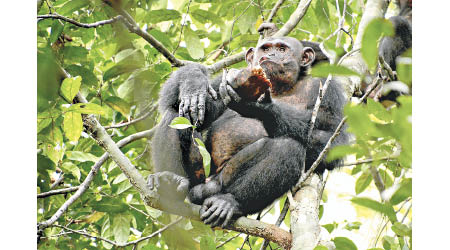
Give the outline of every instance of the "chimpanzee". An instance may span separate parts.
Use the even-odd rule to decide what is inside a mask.
[[[346,101],[340,83],[332,79],[322,100],[311,139],[307,144],[309,124],[320,86],[325,80],[308,76],[307,70],[315,60],[315,53],[312,48],[303,46],[301,42],[291,37],[265,38],[254,48],[250,48],[246,54],[247,68],[231,70],[211,81],[209,80],[206,67],[199,64],[190,64],[177,70],[164,85],[160,95],[160,112],[164,115],[153,138],[152,156],[156,173],[149,176],[148,183],[151,188],[160,186],[162,182],[172,183],[174,191],[170,196],[181,198],[188,194],[189,201],[201,205],[200,216],[206,224],[226,226],[232,217],[242,216],[260,211],[294,186],[300,177],[304,160],[307,169],[315,161],[343,117],[342,109]],[[206,179],[200,154],[193,141],[194,137],[203,139],[211,156],[211,176]],[[177,116],[185,117],[198,126],[195,132],[191,129],[177,130],[169,127],[170,122]],[[326,169],[332,169],[338,165],[339,161],[327,162],[323,161],[316,171],[321,173]],[[335,141],[334,145],[345,143],[348,136],[342,132]]]
[[[394,72],[397,68],[396,59],[406,51],[412,47],[412,0],[399,0],[398,2],[400,10],[399,15],[389,18],[389,20],[393,25],[395,33],[393,37],[383,37],[379,45],[379,49],[378,53],[390,67]],[[384,95],[382,95],[382,84],[376,89],[375,89],[369,97],[373,98],[381,102],[385,100],[395,101],[398,96],[405,94],[404,90],[397,88],[392,90]],[[366,84],[361,87],[367,91],[368,87]],[[390,80],[396,80],[395,78]]]

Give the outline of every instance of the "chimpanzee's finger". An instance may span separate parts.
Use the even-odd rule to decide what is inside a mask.
[[[184,100],[183,113],[185,118],[186,118],[192,122],[189,111],[190,103],[190,97],[186,97]]]
[[[205,224],[209,224],[215,219],[219,216],[222,211],[223,210],[219,207],[221,206],[217,206],[217,207],[213,213],[205,220],[204,221]]]
[[[202,125],[204,120],[205,114],[205,94],[201,94],[199,95],[198,104],[198,121],[199,125]],[[216,97],[217,99],[217,96]]]
[[[182,99],[179,106],[179,115],[180,117],[184,117],[184,111],[183,113],[184,104],[184,100]]]
[[[234,208],[231,208],[228,212],[227,216],[226,216],[225,220],[221,226],[223,228],[225,228],[228,224],[234,213]]]
[[[202,220],[206,220],[210,217],[212,213],[216,211],[218,207],[216,204],[213,204],[212,206],[208,208],[206,212],[200,215],[200,217]]]
[[[240,96],[238,95],[230,85],[227,85],[227,92],[229,96],[231,96],[232,99],[236,102],[240,102],[241,100]]]
[[[212,87],[212,86],[208,84],[208,89],[207,87],[208,92],[214,100],[217,100],[218,98],[217,93]]]
[[[224,210],[223,208],[220,214],[216,220],[211,224],[211,227],[214,227],[219,226],[220,222],[224,220],[225,219],[229,209],[229,206],[227,206]]]
[[[195,125],[196,125],[198,114],[198,109],[197,105],[198,97],[197,95],[194,95],[191,100],[189,110],[190,115],[192,120],[191,121],[192,124]]]

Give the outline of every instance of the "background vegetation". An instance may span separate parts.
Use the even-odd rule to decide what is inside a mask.
[[[152,172],[149,139],[161,115],[156,110],[159,90],[172,71],[186,61],[194,61],[209,65],[214,72],[221,70],[220,63],[256,44],[260,36],[255,30],[264,21],[268,21],[272,10],[277,10],[271,21],[281,27],[287,23],[298,8],[299,1],[254,0],[250,1],[225,0],[221,1],[183,0],[139,1],[47,0],[38,2],[37,43],[38,88],[37,103],[37,176],[39,243],[39,249],[108,249],[121,247],[130,249],[260,249],[265,239],[230,230],[213,230],[198,221],[167,213],[145,205],[141,197],[142,192],[133,187],[119,162],[110,159],[105,151],[105,141],[93,134],[85,115],[93,114],[112,140],[116,142],[130,162],[144,177]],[[354,144],[333,149],[327,158],[346,157],[346,165],[336,173],[326,174],[324,179],[329,181],[321,198],[319,214],[322,233],[339,249],[411,249],[411,109],[411,96],[403,96],[398,99],[399,104],[377,102],[371,99],[359,105],[357,98],[345,108],[348,129],[354,136]],[[320,65],[312,70],[313,75],[327,77],[330,72],[335,76],[373,81],[361,75],[375,76],[377,71],[377,42],[382,34],[392,34],[391,25],[380,19],[371,20],[364,33],[358,31],[363,15],[371,1],[355,0],[301,0],[301,4],[308,3],[305,14],[288,35],[298,39],[320,42],[335,60],[331,65]],[[287,199],[286,195],[259,215],[261,220],[274,225]],[[410,51],[397,69],[399,80],[408,88],[412,87]],[[336,64],[353,53],[360,54],[368,67],[363,73],[347,64],[347,68]],[[285,229],[291,228],[289,212],[280,226]],[[392,15],[399,9],[391,2],[387,15]],[[245,62],[237,60],[229,67],[243,67]],[[358,87],[348,86],[349,92],[358,91]],[[341,190],[342,182],[353,184]],[[270,242],[270,248],[275,249],[280,245]],[[340,217],[349,211],[353,211],[353,215]],[[276,2],[284,2],[276,9]],[[345,191],[337,195],[336,190]]]

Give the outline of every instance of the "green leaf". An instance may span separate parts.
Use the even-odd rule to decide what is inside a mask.
[[[100,212],[115,213],[119,213],[127,211],[129,209],[128,205],[121,201],[120,199],[103,196],[101,200],[100,201],[96,201],[94,200],[90,203],[93,209]]]
[[[73,13],[74,11],[79,10],[83,7],[89,4],[89,1],[87,0],[69,0],[71,1],[67,1],[58,11],[59,14],[65,16],[66,16]]]
[[[215,13],[201,9],[196,9],[191,12],[190,13],[190,14],[193,18],[199,22],[204,23],[211,23],[219,25],[223,25],[223,22]]]
[[[116,96],[111,96],[107,98],[106,99],[104,102],[113,109],[119,112],[123,115],[128,118],[130,115],[131,105],[127,102],[120,98]]]
[[[68,111],[77,112],[83,114],[95,114],[104,115],[105,113],[104,109],[100,105],[92,103],[76,103],[78,104],[71,105],[68,110]]]
[[[200,250],[215,250],[216,248],[214,240],[209,236],[202,236],[200,242]]]
[[[66,137],[71,141],[78,141],[79,138],[83,129],[83,123],[82,118],[80,113],[74,112],[66,112],[64,116],[63,126]]]
[[[356,221],[354,222],[348,223],[345,227],[345,229],[351,231],[351,230],[355,230],[359,229],[362,224],[361,222]]]
[[[324,246],[320,245],[316,246],[313,250],[328,250],[328,248]]]
[[[97,78],[93,71],[85,67],[79,65],[73,64],[66,67],[65,68],[70,75],[75,76],[81,76],[82,78],[82,83],[88,85],[93,86],[97,86],[98,79]]]
[[[179,12],[175,10],[171,9],[157,9],[159,10],[155,10],[149,11],[145,20],[150,23],[158,23],[164,21],[168,21],[175,20],[181,18],[181,16]]]
[[[145,57],[143,53],[139,50],[135,50],[127,49],[129,50],[124,50],[118,53],[116,56],[117,63],[106,71],[103,75],[103,81],[107,81],[121,74],[131,72],[144,66],[145,66]]]
[[[86,153],[78,151],[68,151],[67,150],[66,155],[68,158],[68,159],[82,162],[88,162],[86,161],[97,162],[99,159],[100,158],[89,153]]]
[[[60,20],[54,20],[53,24],[51,28],[51,34],[49,39],[50,43],[54,43],[60,36],[64,28],[64,26],[61,22]]]
[[[379,40],[382,36],[390,36],[394,35],[394,30],[391,22],[383,18],[375,18],[367,25],[364,31],[362,41],[361,53],[363,58],[371,71],[374,70],[377,65],[378,55],[378,49],[377,44]]]
[[[65,162],[61,165],[61,169],[66,173],[70,173],[79,180],[80,180],[81,174],[80,170],[76,165],[71,162]]]
[[[83,79],[79,76],[72,78],[67,78],[63,80],[63,82],[61,86],[61,92],[64,97],[70,102],[72,102],[74,98],[79,91],[81,84],[81,80]]]
[[[37,133],[38,133],[48,126],[49,125],[51,124],[52,120],[51,118],[47,118],[41,119],[38,118],[37,121],[38,121],[37,128]]]
[[[76,61],[86,61],[87,56],[89,53],[89,52],[86,48],[78,46],[65,46],[62,50],[63,56],[64,54],[64,59],[66,59]]]
[[[412,59],[409,57],[398,57],[396,61],[397,61],[397,67],[396,69],[398,77],[399,80],[405,83],[409,86],[411,86],[412,80]]]
[[[257,7],[255,6],[250,6],[247,10],[245,14],[242,15],[236,23],[240,31],[242,35],[243,34],[247,33],[249,30],[252,31],[256,28],[254,27],[259,16],[259,12]],[[247,3],[244,4],[247,6]]]
[[[360,198],[356,197],[351,199],[351,201],[355,204],[368,208],[381,213],[387,216],[392,223],[396,222],[397,221],[396,214],[392,206],[387,203],[385,204],[379,202],[371,199],[369,198]]]
[[[402,181],[400,185],[401,185],[399,189],[394,193],[390,200],[391,204],[396,205],[403,201],[412,196],[412,180],[411,178],[407,178]]]
[[[400,249],[396,243],[395,240],[395,238],[390,236],[385,235],[382,240],[382,244],[384,249],[387,250],[395,250]]]
[[[412,234],[412,229],[406,225],[399,222],[395,222],[393,226],[391,227],[392,231],[393,231],[399,236],[411,236]]]
[[[333,65],[332,65],[328,63],[319,63],[313,67],[311,71],[311,75],[314,77],[328,77],[329,74],[332,74],[334,76],[358,76],[360,75],[356,72],[343,66]],[[324,81],[323,84],[325,83]]]
[[[333,241],[336,247],[336,250],[357,250],[357,248],[355,244],[349,239],[345,237],[336,237],[331,241]]]
[[[193,126],[187,118],[183,117],[177,117],[172,120],[172,121],[169,125],[169,127],[176,129],[184,129],[188,128],[193,127]]]
[[[189,26],[185,26],[184,36],[184,40],[186,43],[186,47],[188,51],[190,56],[194,59],[199,59],[203,57],[204,56],[204,52],[203,45],[195,32],[191,30]]]
[[[113,232],[115,239],[119,244],[123,244],[127,242],[130,234],[130,216],[123,214],[118,214],[114,216],[113,221]]]
[[[330,224],[326,224],[321,226],[323,227],[330,233],[335,229],[338,227],[338,223],[334,223]]]
[[[195,138],[196,143],[197,141],[197,146],[203,159],[203,165],[205,172],[205,176],[208,177],[210,173],[210,169],[211,157],[204,144],[199,138]]]
[[[364,191],[370,184],[372,181],[372,175],[368,172],[363,172],[359,178],[357,180],[355,186],[355,192],[357,195]]]

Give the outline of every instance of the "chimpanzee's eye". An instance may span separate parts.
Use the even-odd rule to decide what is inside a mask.
[[[285,47],[284,46],[280,46],[279,50],[281,51],[279,52],[285,52]]]
[[[263,47],[263,51],[266,52],[270,51],[269,50],[269,47]]]

